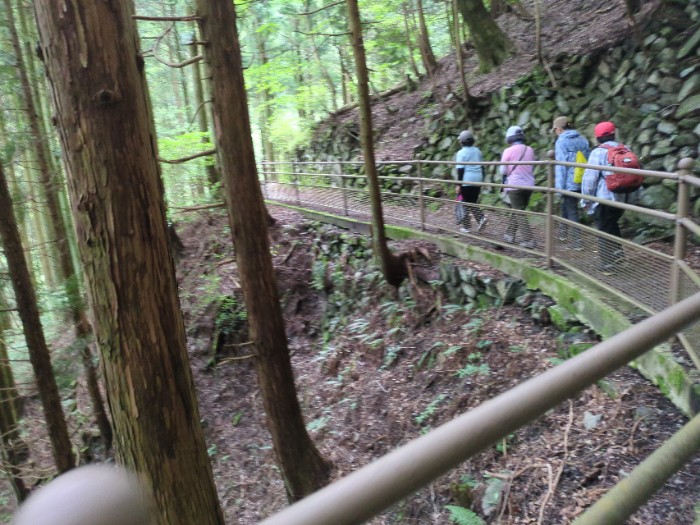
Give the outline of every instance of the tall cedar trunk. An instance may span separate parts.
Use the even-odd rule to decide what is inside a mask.
[[[284,479],[290,501],[296,500],[315,491],[327,481],[328,466],[317,451],[306,430],[297,398],[276,281],[269,248],[265,209],[257,176],[236,23],[234,3],[206,0],[197,0],[202,38],[208,43],[205,49],[211,70],[217,148],[221,161],[223,180],[239,270],[248,317],[250,338],[254,344],[255,361],[269,429],[271,433],[276,457]]]
[[[75,463],[57,385],[52,371],[49,350],[46,343],[39,313],[35,292],[32,285],[18,230],[12,210],[12,202],[2,166],[0,166],[0,237],[2,241],[20,318],[22,323],[30,361],[34,371],[48,429],[54,460],[59,473],[72,469]]]
[[[307,29],[311,44],[311,48],[317,63],[317,66],[326,85],[331,99],[331,109],[334,111],[338,109],[337,98],[337,91],[335,83],[326,66],[326,61],[321,56],[315,36],[316,32],[315,28],[313,28],[311,18],[310,16],[306,16]],[[305,11],[308,12],[313,9],[313,4],[311,0],[305,0]]]
[[[506,59],[513,45],[492,18],[481,0],[458,0],[458,7],[464,21],[469,28],[480,63],[480,69],[485,72],[501,64]]]
[[[195,395],[167,230],[153,119],[138,45],[132,0],[115,0],[109,3],[77,0],[67,4],[48,0],[37,0],[34,4],[45,63],[50,82],[63,152],[66,162],[73,212],[102,361],[120,461],[135,472],[152,491],[160,525],[224,523],[215,488]]]
[[[369,89],[369,80],[362,34],[360,15],[357,0],[346,0],[350,30],[355,61],[358,89],[360,116],[360,134],[365,170],[367,174],[372,212],[372,230],[373,248],[385,278],[390,284],[398,286],[406,275],[406,270],[402,260],[392,254],[388,248],[384,225],[381,197],[374,150],[371,108]]]
[[[197,104],[197,115],[199,132],[207,135],[202,137],[202,143],[206,144],[210,144],[209,132],[208,105],[205,99],[205,88],[203,80],[202,69],[206,69],[206,65],[200,60],[191,65],[193,73],[194,79],[195,96]],[[220,181],[220,174],[215,161],[215,157],[212,159],[207,159],[206,169],[207,179],[212,197],[217,198],[221,198]],[[197,39],[196,32],[193,32],[192,41],[190,45],[190,55],[192,59],[197,56],[199,52],[199,47],[197,43]]]
[[[431,47],[427,26],[425,19],[422,0],[417,0],[417,7],[419,22],[420,33],[419,34],[419,45],[424,67],[428,75],[432,75],[435,71],[437,67],[437,62]]]
[[[462,44],[460,38],[460,28],[457,4],[457,0],[452,0],[452,14],[454,26],[453,34],[454,36],[455,55],[456,59],[465,102],[467,113],[467,120],[470,121],[469,109],[470,103],[470,95],[468,85],[466,79],[466,75],[464,65],[464,60]]]
[[[56,184],[54,172],[51,166],[49,150],[46,140],[46,134],[42,132],[41,119],[38,113],[25,65],[24,56],[21,49],[12,11],[10,0],[4,0],[14,50],[17,62],[17,67],[28,115],[31,132],[36,141],[36,156],[41,182],[44,189],[53,242],[56,242],[59,259],[59,268],[74,325],[77,340],[86,370],[86,378],[96,420],[105,445],[109,450],[112,440],[112,433],[110,424],[106,414],[97,379],[97,374],[93,366],[91,353],[87,340],[91,334],[91,328],[87,319],[68,239],[69,233],[59,202],[59,189]]]
[[[23,456],[28,450],[27,445],[20,436],[19,429],[18,411],[22,401],[17,390],[6,344],[4,331],[10,327],[8,313],[0,313],[0,429],[2,445],[3,459],[7,462],[4,469],[16,495],[18,502],[22,502],[29,494],[28,488],[21,476],[21,467],[23,460]],[[6,309],[8,305],[0,288],[0,309]]]
[[[272,104],[273,97],[271,92],[265,84],[258,92],[260,99],[259,113],[260,115],[260,132],[264,159],[269,162],[276,162],[274,146],[270,136],[270,127],[273,119]],[[265,43],[266,38],[264,34],[253,30],[255,37],[255,43],[260,65],[266,67],[268,63],[267,49]],[[254,23],[258,26],[262,26],[263,22],[260,18],[258,12],[253,7]],[[263,8],[268,7],[264,3]]]
[[[406,46],[412,71],[417,79],[421,78],[420,77],[420,73],[417,66],[414,56],[413,51],[413,44],[411,38],[411,31],[409,27],[407,4],[405,1],[402,5],[403,13],[404,28],[405,34]]]

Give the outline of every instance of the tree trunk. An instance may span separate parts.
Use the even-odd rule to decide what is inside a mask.
[[[457,4],[457,0],[452,0],[452,13],[454,25],[454,29],[453,33],[455,37],[454,43],[455,47],[455,54],[465,103],[467,111],[468,121],[470,121],[469,115],[470,95],[468,85],[466,79],[466,75],[464,67],[464,58],[462,44],[460,38],[460,28]]]
[[[424,67],[429,76],[432,76],[437,67],[437,62],[431,47],[427,26],[424,14],[422,0],[417,0],[417,7],[419,22],[419,46]]]
[[[31,281],[18,230],[12,210],[12,202],[2,166],[0,166],[0,234],[11,278],[18,310],[23,327],[31,364],[34,371],[48,429],[54,460],[59,473],[72,469],[75,463],[59,394],[51,366],[49,350],[45,340],[35,293]]]
[[[0,313],[0,431],[2,435],[2,446],[3,458],[6,462],[5,471],[17,498],[19,504],[28,496],[29,491],[24,481],[21,477],[21,466],[28,451],[28,447],[20,435],[18,413],[22,404],[15,382],[5,340],[5,330],[10,327],[9,317],[8,313]],[[7,302],[4,295],[0,289],[0,309],[7,309]]]
[[[155,134],[131,0],[115,0],[110,3],[76,0],[67,5],[51,0],[34,1],[41,46],[51,87],[68,175],[72,207],[102,361],[120,461],[135,472],[153,494],[159,525],[223,524],[196,401],[167,230]]]
[[[491,17],[484,5],[482,0],[457,0],[459,10],[471,34],[480,63],[480,68],[483,73],[499,65],[506,59],[512,48],[512,44]]]
[[[195,96],[197,104],[197,113],[199,132],[207,135],[201,139],[203,144],[211,144],[208,114],[208,104],[205,97],[205,85],[203,81],[202,69],[206,70],[206,64],[201,61],[198,61],[192,64],[194,78]],[[221,190],[220,186],[221,180],[220,174],[216,164],[216,157],[206,160],[206,168],[207,178],[212,198],[217,199],[221,198]],[[194,31],[190,48],[190,54],[192,58],[199,54],[196,31]]]
[[[206,0],[197,0],[202,38],[209,43],[205,51],[211,67],[217,149],[220,155],[230,223],[248,316],[250,338],[253,343],[257,372],[268,423],[278,464],[281,469],[290,501],[297,500],[321,487],[327,480],[328,466],[317,451],[306,430],[297,397],[273,266],[269,248],[265,208],[257,176],[236,23],[234,3]]]
[[[357,0],[346,0],[350,30],[355,61],[358,86],[360,117],[360,135],[364,160],[365,170],[367,174],[372,211],[372,230],[373,248],[385,278],[391,285],[398,286],[407,276],[407,271],[404,259],[396,256],[390,252],[385,233],[380,188],[377,173],[373,139],[373,132],[370,97],[369,92],[369,80],[362,34],[360,15]]]
[[[69,241],[69,231],[60,208],[59,197],[60,189],[56,183],[61,177],[56,177],[51,167],[49,149],[46,143],[46,135],[42,133],[40,116],[38,115],[15,25],[10,0],[4,0],[7,13],[13,47],[16,55],[17,67],[27,109],[31,132],[37,142],[36,155],[41,181],[44,188],[50,225],[59,257],[59,268],[74,325],[76,338],[81,346],[81,355],[90,354],[87,339],[92,331],[88,322],[76,272],[71,255]],[[107,418],[97,382],[97,376],[94,370],[86,369],[86,376],[93,406],[93,411],[106,446],[111,446],[111,428]],[[93,362],[83,358],[83,363]]]
[[[402,6],[403,12],[404,27],[406,43],[406,46],[409,58],[409,62],[411,66],[413,72],[417,81],[420,77],[420,73],[417,66],[414,56],[413,45],[411,38],[411,31],[409,27],[408,16],[407,3],[403,2]]]

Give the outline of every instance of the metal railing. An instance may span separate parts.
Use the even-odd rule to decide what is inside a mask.
[[[385,509],[507,435],[649,350],[700,317],[700,292],[681,302],[545,372],[485,402],[455,419],[416,439],[261,522],[261,525],[347,525],[361,523]],[[696,441],[690,445],[691,453],[700,447],[700,443]],[[635,508],[644,501],[627,503],[627,508]],[[594,523],[623,523],[623,521],[609,520]]]
[[[633,304],[648,314],[654,314],[700,290],[700,277],[687,258],[690,237],[700,238],[700,226],[689,217],[691,188],[700,193],[700,178],[692,175],[693,159],[682,159],[676,173],[642,170],[633,170],[555,161],[508,162],[508,165],[534,165],[545,184],[526,188],[533,191],[531,207],[540,211],[517,211],[484,196],[497,194],[503,187],[524,188],[487,181],[473,184],[482,187],[482,200],[492,203],[476,205],[489,217],[486,225],[477,232],[462,232],[455,220],[455,191],[460,182],[424,176],[430,170],[450,173],[456,163],[437,161],[395,161],[378,163],[380,171],[397,173],[379,176],[385,223],[462,236],[467,240],[510,249],[524,257],[542,259],[548,268],[563,268],[580,276]],[[637,173],[649,178],[663,179],[665,188],[676,191],[674,212],[591,197],[585,199],[625,210],[624,222],[634,215],[650,227],[674,231],[673,242],[643,243],[602,233],[593,226],[563,219],[557,214],[556,194],[582,198],[579,193],[554,189],[554,168],[556,164]],[[356,219],[369,219],[371,212],[366,176],[361,173],[362,162],[328,162],[262,163],[261,170],[264,196],[269,200],[334,213]],[[522,245],[506,240],[508,224],[516,215],[525,217],[533,233],[533,243]],[[700,326],[694,326],[678,336],[695,367],[700,368]],[[623,254],[613,272],[601,267],[599,249],[603,243],[612,243]],[[501,166],[500,162],[464,163],[480,165],[486,170]],[[403,176],[402,172],[411,170],[418,176]]]

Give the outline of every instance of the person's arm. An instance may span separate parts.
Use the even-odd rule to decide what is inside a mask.
[[[499,167],[499,171],[500,175],[504,176],[504,177],[508,175],[508,168],[511,166],[505,165],[500,165]],[[504,150],[501,157],[501,162],[504,162],[510,160],[508,153],[510,148]]]
[[[589,195],[594,196],[596,195],[599,178],[601,174],[598,169],[590,168],[585,168],[582,180],[581,193],[584,195]],[[600,148],[597,148],[592,151],[588,160],[589,164],[598,165],[603,165],[603,159],[600,158],[599,151],[605,151]]]
[[[565,189],[566,173],[567,168],[564,166],[556,164],[555,167],[555,181],[554,181],[556,189]],[[566,160],[566,152],[563,146],[563,141],[558,139],[555,144],[555,160],[560,161]]]

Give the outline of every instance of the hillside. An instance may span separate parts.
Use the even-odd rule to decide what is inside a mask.
[[[438,70],[432,78],[423,77],[413,92],[401,91],[373,103],[373,119],[376,141],[376,155],[378,160],[404,160],[412,158],[415,150],[426,140],[425,118],[441,113],[454,102],[454,91],[459,90],[460,83],[454,54],[440,59]],[[545,59],[549,64],[559,57],[592,53],[633,37],[633,29],[627,17],[624,0],[544,0],[542,4],[541,30],[542,48]],[[465,69],[471,96],[480,100],[537,68],[535,19],[526,20],[511,12],[500,16],[497,22],[513,41],[517,51],[501,66],[488,74],[478,74],[478,60],[473,49],[467,44],[465,48]],[[357,109],[353,108],[340,111],[319,125],[317,137],[328,127],[336,128],[358,120]],[[650,19],[661,4],[660,0],[646,1],[637,18],[641,26]],[[534,13],[533,0],[523,0],[530,13]]]

